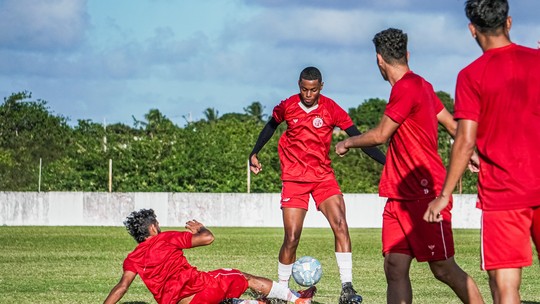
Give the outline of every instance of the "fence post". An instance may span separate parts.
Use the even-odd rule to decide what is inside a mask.
[[[109,181],[108,183],[109,193],[112,192],[112,159],[109,159]]]

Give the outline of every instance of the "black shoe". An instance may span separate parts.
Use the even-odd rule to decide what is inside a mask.
[[[357,304],[362,303],[363,300],[361,296],[357,294],[357,293],[354,289],[351,282],[347,282],[347,283],[342,284],[342,289],[339,301],[339,304]]]

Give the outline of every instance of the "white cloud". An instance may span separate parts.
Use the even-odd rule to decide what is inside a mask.
[[[0,39],[4,48],[28,50],[33,51],[54,50],[71,49],[77,47],[83,40],[88,20],[85,9],[86,5],[86,0],[51,0],[47,1],[29,0],[5,0],[0,3]]]

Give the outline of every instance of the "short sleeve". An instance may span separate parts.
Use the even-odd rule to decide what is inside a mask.
[[[180,248],[181,249],[187,249],[192,248],[192,238],[193,234],[191,232],[185,231],[180,232],[176,231],[172,231],[168,232],[163,232],[167,233],[167,237],[163,240],[170,243]]]
[[[137,272],[136,268],[135,263],[131,258],[127,257],[124,261],[123,266],[123,270],[126,271],[130,271],[136,273],[138,273]]]
[[[333,103],[333,107],[334,125],[338,127],[343,130],[345,130],[350,127],[354,125],[354,124],[348,113],[336,103],[334,101]]]
[[[392,89],[389,101],[386,107],[384,114],[390,118],[398,124],[402,124],[404,121],[410,114],[414,104],[414,94],[410,94],[410,90],[407,86],[399,82],[394,85]]]
[[[274,107],[273,111],[272,116],[276,121],[278,123],[282,123],[285,119],[286,101],[287,100],[282,100],[278,105]]]
[[[478,88],[478,84],[473,80],[470,74],[463,70],[458,75],[456,87],[456,93],[454,117],[457,119],[467,119],[472,120],[478,122],[479,119],[481,106],[480,105],[480,96]]]

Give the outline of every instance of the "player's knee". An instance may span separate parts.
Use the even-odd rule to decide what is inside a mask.
[[[430,263],[430,267],[433,274],[436,279],[440,281],[449,284],[453,282],[451,281],[458,280],[467,280],[467,274],[456,264],[449,261],[440,262]]]
[[[300,235],[298,235],[293,233],[291,234],[286,234],[285,236],[283,245],[286,247],[292,248],[296,248],[298,246],[300,239]]]
[[[407,278],[408,274],[408,273],[407,269],[398,264],[393,262],[392,260],[386,259],[384,263],[384,268],[385,274],[387,281],[391,282],[392,281],[400,281]]]

